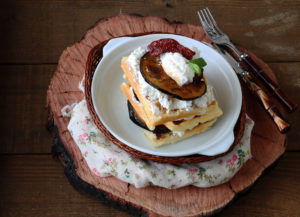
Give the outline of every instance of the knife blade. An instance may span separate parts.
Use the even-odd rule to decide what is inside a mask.
[[[235,60],[225,49],[218,45],[216,45],[218,50],[220,51],[219,53],[223,56],[232,67],[237,74],[241,77],[244,82],[251,91],[253,93],[258,97],[262,104],[264,108],[268,113],[273,120],[276,125],[278,129],[281,133],[287,133],[287,132],[290,128],[290,124],[285,120],[277,108],[276,105],[273,104],[268,96],[261,88],[253,79],[250,73],[246,70],[244,70],[240,63]]]

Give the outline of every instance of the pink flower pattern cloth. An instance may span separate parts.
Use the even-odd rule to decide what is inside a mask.
[[[113,176],[125,182],[132,184],[138,188],[149,186],[149,185],[172,189],[178,188],[189,185],[193,185],[199,187],[208,187],[221,184],[231,179],[243,165],[247,160],[251,158],[250,147],[250,137],[254,122],[247,116],[244,134],[239,144],[237,144],[233,151],[226,155],[210,161],[196,164],[188,164],[174,165],[163,163],[159,163],[140,159],[133,157],[123,150],[111,142],[101,133],[93,122],[87,108],[85,99],[80,102],[72,106],[71,116],[68,128],[75,142],[79,148],[90,169],[98,176],[104,177]]]

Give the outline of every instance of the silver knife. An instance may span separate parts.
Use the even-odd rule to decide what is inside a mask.
[[[279,130],[281,133],[285,133],[289,130],[290,126],[290,125],[283,117],[280,113],[276,106],[273,104],[268,96],[256,83],[253,79],[251,75],[248,71],[244,70],[242,66],[224,49],[220,46],[216,45],[218,49],[220,54],[224,57],[234,70],[241,78],[247,85],[248,88],[258,97],[262,104],[264,108],[268,113],[271,117]]]
[[[230,39],[218,26],[209,9],[205,8],[197,12],[201,23],[206,34],[214,44],[219,45],[225,46],[230,49],[238,56],[239,60],[244,62],[248,67],[252,74],[253,75],[261,80],[278,99],[282,103],[291,111],[295,111],[299,105],[288,97],[283,91],[278,84],[273,81],[248,55],[240,50],[232,43]]]

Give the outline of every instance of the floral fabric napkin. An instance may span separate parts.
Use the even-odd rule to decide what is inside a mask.
[[[241,140],[230,153],[222,157],[206,162],[195,164],[186,164],[174,165],[139,159],[132,156],[108,140],[106,138],[96,126],[93,122],[87,108],[86,101],[83,100],[77,104],[73,104],[68,128],[75,142],[79,148],[90,169],[98,176],[104,177],[113,176],[123,181],[134,185],[139,188],[151,185],[172,189],[178,188],[189,185],[193,185],[199,187],[209,187],[221,184],[231,179],[234,175],[243,165],[247,160],[251,158],[250,147],[250,137],[254,122],[247,116],[244,134]],[[63,113],[66,117],[68,114],[64,109]]]

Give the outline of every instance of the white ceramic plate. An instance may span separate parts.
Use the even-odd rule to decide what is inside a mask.
[[[234,138],[233,129],[238,118],[240,112],[242,101],[242,95],[239,81],[233,69],[220,54],[210,47],[198,41],[183,36],[168,34],[153,34],[149,35],[131,38],[126,37],[111,40],[104,48],[104,56],[98,65],[94,74],[91,87],[92,99],[96,112],[104,126],[119,140],[129,146],[139,151],[150,154],[169,157],[184,156],[198,153],[206,155],[215,155],[227,151],[233,142]],[[128,56],[133,50],[139,46],[145,47],[153,41],[162,38],[173,38],[186,47],[197,47],[201,56],[206,60],[207,64],[204,72],[206,77],[215,89],[215,94],[218,102],[224,113],[210,129],[202,133],[174,144],[167,145],[157,148],[152,147],[150,143],[144,135],[142,129],[131,122],[128,116],[127,101],[120,89],[121,82],[124,82],[123,76],[123,72],[120,66],[122,56]]]

